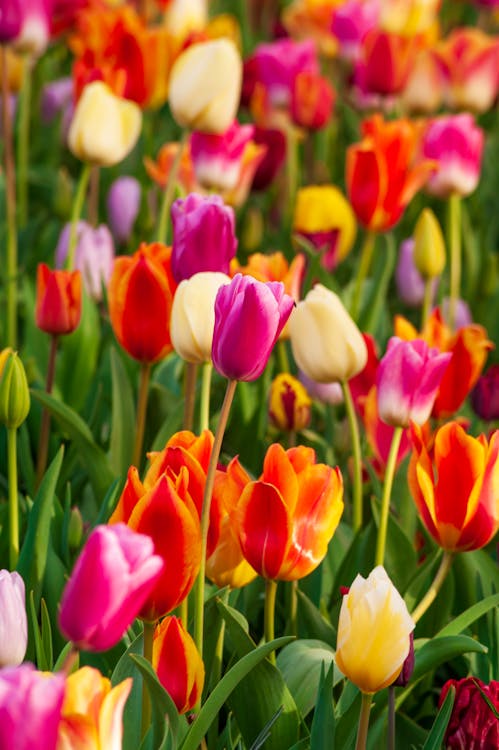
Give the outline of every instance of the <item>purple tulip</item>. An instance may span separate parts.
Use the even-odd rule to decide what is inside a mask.
[[[293,298],[284,292],[284,285],[279,282],[261,282],[248,275],[236,274],[231,283],[220,287],[215,302],[215,324],[212,349],[212,357],[214,365],[218,372],[230,380],[252,381],[258,378],[264,370],[274,346],[291,313],[294,303]]]
[[[379,363],[377,374],[377,399],[379,415],[382,421],[392,426],[408,427],[410,420],[420,425],[424,424],[430,416],[440,383],[452,354],[448,353],[440,354],[436,348],[430,349],[424,340],[418,339],[404,341],[395,336],[389,340],[386,353]]]
[[[457,330],[471,325],[473,321],[470,308],[466,301],[459,299],[457,301],[456,310],[455,329]],[[449,312],[450,302],[448,297],[443,298],[440,308],[442,315],[445,321],[449,321]]]
[[[485,374],[481,376],[472,391],[470,395],[471,404],[476,414],[482,419],[486,421],[499,420],[499,364],[494,364],[489,368]]]
[[[424,279],[417,269],[414,263],[414,249],[415,243],[414,239],[410,238],[402,242],[400,246],[397,266],[395,272],[395,278],[398,295],[403,303],[411,307],[419,307],[422,303],[424,298],[425,284]]]
[[[173,275],[177,284],[199,272],[216,271],[228,274],[231,260],[235,255],[237,247],[237,240],[235,236],[235,218],[233,209],[225,205],[219,195],[203,196],[192,192],[186,199],[179,199],[174,202],[171,211],[173,227],[173,241],[171,262]]]
[[[77,228],[77,242],[75,254],[75,270],[80,270],[86,292],[95,302],[101,302],[103,294],[103,287],[107,287],[112,273],[115,254],[114,242],[111,233],[105,224],[94,228],[84,221],[79,221]],[[56,264],[59,269],[63,267],[68,253],[70,230],[70,224],[66,224],[61,232],[56,249]]]
[[[50,123],[72,103],[74,87],[72,77],[65,77],[60,79],[46,83],[43,87],[41,101],[41,118],[44,123]]]
[[[94,651],[104,651],[115,645],[138,614],[161,574],[164,564],[162,558],[154,554],[154,542],[149,536],[137,533],[122,523],[114,525],[96,527],[89,537],[77,561],[63,594],[59,614],[60,631],[79,648]]]
[[[343,392],[340,383],[336,382],[328,383],[319,383],[310,378],[301,371],[299,371],[298,378],[305,387],[312,399],[325,404],[330,404],[334,406],[343,403]]]
[[[55,750],[57,742],[59,724],[65,688],[65,676],[61,673],[53,674],[36,671],[33,665],[27,663],[17,667],[10,667],[0,670],[0,750],[34,750]]]
[[[141,187],[139,181],[135,178],[131,176],[121,176],[113,182],[108,193],[107,200],[108,221],[114,236],[118,242],[123,243],[127,242],[131,234],[139,212],[141,197]]]
[[[25,598],[25,587],[23,579],[17,572],[13,572],[3,569],[0,573],[0,667],[17,666],[23,661],[27,646],[27,620]]]

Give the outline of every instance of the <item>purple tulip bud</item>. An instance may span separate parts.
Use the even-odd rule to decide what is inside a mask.
[[[27,646],[27,620],[25,598],[25,586],[22,577],[16,572],[11,573],[5,569],[0,571],[0,667],[17,666],[23,661]]]
[[[71,104],[73,96],[73,82],[71,77],[65,77],[45,84],[42,91],[41,104],[41,118],[44,123],[50,123]]]
[[[343,394],[341,386],[339,382],[325,383],[318,383],[310,378],[301,371],[299,371],[298,379],[303,383],[312,399],[326,404],[330,404],[334,406],[343,403]]]
[[[494,364],[489,368],[485,374],[480,377],[470,395],[471,405],[477,416],[486,421],[491,421],[499,419],[499,364]]]
[[[108,221],[114,236],[118,242],[125,244],[128,240],[131,234],[139,212],[141,197],[141,187],[139,181],[135,178],[131,176],[123,176],[116,179],[111,186],[108,193],[107,200]]]
[[[212,357],[214,365],[218,372],[229,380],[251,381],[257,379],[263,372],[276,342],[293,309],[294,301],[284,290],[284,285],[279,282],[261,282],[248,275],[236,274],[231,283],[220,287],[215,302],[215,324],[212,349]]]
[[[235,218],[233,209],[225,205],[219,195],[203,196],[192,192],[186,199],[179,199],[174,202],[171,212],[173,226],[172,265],[172,272],[177,284],[199,272],[216,271],[228,274],[231,260],[235,255],[237,247],[237,240],[235,236]]]
[[[404,662],[400,673],[398,677],[392,685],[399,687],[406,687],[413,673],[415,664],[414,643],[414,632],[410,632],[410,644],[409,653]]]
[[[79,221],[77,228],[77,242],[75,254],[75,269],[81,271],[85,291],[95,302],[101,302],[103,294],[103,287],[107,287],[112,273],[115,253],[114,243],[111,233],[105,224],[93,229],[86,221]],[[66,224],[61,232],[56,249],[56,267],[63,267],[68,253],[70,230],[70,224]]]
[[[403,303],[410,307],[419,307],[423,303],[425,287],[425,282],[422,276],[414,264],[414,251],[415,243],[414,239],[410,238],[401,243],[399,253],[397,265],[395,273],[395,278],[398,295]],[[438,279],[432,280],[434,296],[438,283]]]
[[[458,299],[456,307],[455,326],[455,330],[471,325],[473,321],[470,309],[467,303],[463,299]],[[442,300],[441,309],[444,320],[448,321],[449,317],[449,306],[450,304],[448,296]]]

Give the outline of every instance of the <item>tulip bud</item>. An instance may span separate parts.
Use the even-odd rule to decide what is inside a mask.
[[[414,260],[414,249],[415,243],[413,237],[403,241],[400,246],[398,259],[395,274],[395,278],[398,295],[403,303],[411,307],[418,307],[422,304],[424,297],[425,285],[424,280],[415,265]]]
[[[27,620],[25,598],[25,586],[22,577],[15,571],[11,573],[6,570],[0,570],[0,668],[19,665],[23,661],[27,646]]]
[[[46,264],[40,263],[37,270],[37,280],[35,318],[37,327],[49,334],[56,335],[68,334],[75,330],[80,322],[82,301],[81,276],[79,271],[50,270]]]
[[[16,429],[25,421],[30,409],[30,394],[25,370],[22,362],[17,353],[8,348],[0,352],[0,421],[9,429]]]
[[[440,275],[444,270],[446,258],[445,243],[442,231],[439,223],[431,209],[424,208],[415,226],[414,235],[415,244],[414,249],[414,262],[417,269],[424,278],[432,278]]]
[[[185,713],[194,707],[201,695],[203,689],[205,673],[203,661],[192,638],[177,617],[165,617],[155,629],[153,647],[152,663],[159,680],[172,699],[180,714]]]
[[[491,421],[499,419],[499,364],[494,364],[489,368],[485,374],[480,377],[470,395],[470,399],[473,410],[480,418],[486,421]]]
[[[215,313],[214,308],[217,292],[222,285],[230,283],[230,277],[222,273],[212,272],[201,272],[181,282],[176,291],[173,302],[170,325],[170,334],[173,346],[178,355],[188,362],[197,363],[209,362],[211,358],[211,353],[215,320]]]
[[[393,684],[395,687],[406,687],[413,673],[415,664],[414,641],[414,632],[411,632],[410,637],[410,644],[409,653],[404,662],[400,674]]]
[[[63,111],[71,104],[73,96],[73,81],[70,76],[47,82],[43,87],[41,97],[41,118],[44,123],[49,124]]]
[[[112,166],[123,160],[134,147],[139,137],[142,123],[141,109],[133,102],[116,96],[107,85],[99,80],[86,85],[76,106],[68,134],[68,145],[73,154],[81,160],[97,166]]]
[[[221,134],[228,129],[235,117],[240,97],[242,78],[242,63],[240,55],[234,43],[230,40],[222,38],[190,45],[176,60],[170,73],[169,103],[172,114],[177,123],[183,127],[208,133]]]
[[[304,385],[289,373],[280,373],[271,384],[269,400],[269,415],[272,422],[277,428],[283,431],[299,431],[305,428],[310,422],[311,410],[311,399]]]
[[[77,228],[77,240],[74,265],[75,269],[81,272],[84,288],[89,297],[99,303],[103,296],[103,288],[107,287],[113,270],[115,251],[112,235],[107,226],[103,224],[94,228],[84,221],[79,221]],[[71,228],[71,224],[66,224],[61,232],[56,249],[56,264],[62,268],[67,257]]]
[[[75,550],[79,548],[81,544],[83,533],[83,520],[80,509],[76,506],[71,509],[69,520],[68,533],[68,545],[70,549]]]
[[[336,406],[343,403],[343,394],[341,386],[338,382],[328,383],[319,383],[313,380],[300,370],[299,372],[299,380],[302,382],[311,398],[322,403]]]
[[[123,243],[127,242],[131,234],[139,212],[141,196],[141,187],[139,182],[136,178],[129,176],[123,176],[116,179],[111,186],[107,198],[107,207],[109,224],[114,235],[117,241]]]
[[[336,381],[346,381],[362,371],[367,361],[367,347],[361,333],[336,294],[319,283],[309,292],[304,300],[299,302],[291,316],[289,326],[293,355],[298,366],[308,377],[320,383],[330,383]]]
[[[7,23],[8,40],[17,52],[38,57],[45,51],[50,37],[50,27],[52,4],[46,0],[4,0],[2,4],[2,18],[0,22],[3,26],[6,20],[11,23]],[[16,34],[12,33],[17,22],[19,26]],[[17,14],[17,18],[13,26],[12,22]]]

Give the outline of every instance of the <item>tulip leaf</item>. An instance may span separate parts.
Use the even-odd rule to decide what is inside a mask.
[[[132,387],[122,360],[115,348],[112,348],[110,357],[111,361],[112,389],[112,413],[110,443],[109,460],[112,468],[116,475],[125,475],[132,461],[133,445],[135,430],[135,408]]]
[[[327,644],[318,640],[301,639],[291,643],[280,652],[277,658],[277,665],[293,697],[301,716],[305,718],[315,705],[321,680],[321,673],[324,667],[327,671],[334,662],[334,650]],[[344,678],[338,669],[334,669],[334,686]]]
[[[57,381],[61,389],[64,402],[79,411],[84,405],[89,393],[92,389],[92,383],[95,373],[100,344],[100,333],[101,329],[98,310],[94,302],[84,293],[82,299],[82,313],[80,322],[75,331],[62,337],[61,348],[57,369]]]
[[[49,613],[44,597],[41,600],[41,636],[44,654],[45,654],[48,665],[47,670],[51,670],[53,665],[53,650],[52,631]]]
[[[88,426],[75,411],[60,401],[41,390],[31,390],[32,396],[46,409],[57,422],[62,430],[67,433],[77,449],[80,458],[88,473],[96,498],[100,498],[104,496],[110,484],[115,478],[104,451],[96,444]]]
[[[320,680],[315,710],[311,728],[310,747],[314,750],[329,750],[334,747],[335,729],[335,720],[333,699],[334,671],[335,673],[334,663],[332,662],[326,672],[324,662],[321,666],[321,671]]]
[[[29,611],[31,628],[30,629],[30,634],[32,634],[35,646],[36,662],[38,669],[42,671],[50,671],[52,668],[52,664],[48,656],[45,651],[45,647],[42,637],[40,626],[38,621],[34,599],[33,591],[31,590],[29,594]]]
[[[485,598],[469,608],[464,612],[460,614],[438,632],[436,637],[442,637],[446,636],[457,635],[467,628],[477,620],[492,609],[499,606],[499,594],[495,594]]]
[[[385,241],[386,247],[384,252],[375,253],[375,259],[373,271],[372,282],[365,285],[368,290],[368,295],[362,305],[362,312],[358,323],[360,330],[368,333],[375,334],[377,330],[381,313],[386,309],[386,298],[389,285],[395,265],[396,257],[395,242],[392,234],[388,231],[385,235]]]
[[[407,536],[405,532],[390,512],[388,519],[384,565],[393,583],[399,591],[403,591],[407,586],[412,575],[417,566],[417,556],[412,542]],[[380,504],[372,501],[372,510],[377,526],[379,526]]]
[[[227,672],[212,692],[201,709],[196,719],[193,723],[180,747],[180,750],[196,750],[223,705],[244,678],[256,668],[272,651],[284,646],[291,641],[293,637],[281,637],[258,647],[248,653],[236,662],[232,668]],[[254,717],[247,704],[246,708],[249,718]],[[285,744],[279,747],[281,748],[289,746]]]
[[[132,642],[126,651],[122,654],[115,667],[111,677],[111,682],[114,687],[128,677],[132,677],[133,681],[132,688],[125,705],[123,715],[123,746],[122,750],[136,750],[139,748],[141,739],[141,729],[139,717],[141,716],[142,706],[142,676],[138,669],[137,665],[130,657],[131,654],[142,654],[143,650],[143,639],[141,633]]]
[[[455,698],[455,688],[451,685],[447,693],[444,701],[439,711],[425,742],[422,750],[440,750],[442,745],[447,727],[451,716]]]
[[[116,479],[109,488],[103,500],[96,520],[95,521],[95,526],[100,524],[107,523],[114,510],[117,503],[119,493],[122,491],[124,482]]]
[[[465,653],[473,652],[480,653],[487,653],[487,647],[472,638],[464,635],[451,635],[444,637],[435,637],[424,643],[421,647],[415,640],[415,666],[411,681],[415,681],[441,664]]]
[[[298,602],[298,617],[300,625],[300,633],[302,625],[308,637],[325,643],[334,648],[336,644],[336,630],[326,619],[305,593],[299,589],[297,590]]]

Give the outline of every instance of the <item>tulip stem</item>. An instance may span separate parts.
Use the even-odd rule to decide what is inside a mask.
[[[419,604],[410,615],[416,624],[428,609],[435,599],[450,569],[453,559],[453,553],[447,550],[444,550],[443,556],[439,567],[434,579],[427,592]]]
[[[366,746],[371,705],[373,695],[369,693],[362,693],[362,698],[361,709],[359,718],[357,738],[355,750],[365,750]]]
[[[179,606],[179,616],[183,626],[188,631],[188,597],[186,596]]]
[[[395,745],[395,688],[392,684],[388,689],[388,739],[387,746],[388,750],[396,750]]]
[[[93,165],[90,171],[87,209],[88,221],[92,227],[97,227],[99,216],[99,199],[100,177],[100,169],[98,165]]]
[[[222,616],[220,624],[220,628],[215,646],[210,681],[210,691],[216,688],[222,676],[224,644],[225,636],[225,620]],[[208,740],[207,744],[210,749],[216,747],[217,741],[219,734],[219,722],[218,715],[212,724],[208,732],[207,738]],[[228,604],[230,590],[228,588],[220,595],[220,599],[224,604]]]
[[[291,222],[293,216],[298,185],[299,163],[297,131],[291,122],[287,126],[285,131],[286,141],[286,166],[287,188],[287,207],[286,217],[287,221]]]
[[[9,562],[11,571],[16,568],[19,555],[19,520],[18,497],[17,454],[17,431],[15,427],[7,428],[8,475],[9,518]]]
[[[294,580],[289,583],[289,632],[291,635],[298,636],[298,624],[297,620],[298,598],[298,580]]]
[[[31,61],[29,55],[25,54],[23,57],[23,76],[21,93],[19,103],[19,118],[17,152],[18,178],[17,184],[18,198],[18,209],[19,225],[22,229],[26,226],[28,217],[28,165],[29,161],[30,117],[32,84],[31,67]]]
[[[278,357],[279,365],[281,372],[286,373],[290,372],[289,360],[285,340],[280,338],[279,337],[277,344],[277,353]]]
[[[204,592],[206,561],[207,541],[210,517],[210,508],[215,477],[223,439],[238,380],[230,380],[227,384],[224,400],[221,408],[206,478],[201,516],[201,535],[202,539],[201,558],[201,564],[197,579],[195,597],[194,634],[194,639],[201,658],[203,657],[204,600]]]
[[[1,44],[2,104],[2,122],[4,141],[5,193],[7,226],[6,281],[6,344],[16,350],[17,344],[17,237],[16,214],[16,187],[15,164],[13,146],[10,93],[8,84],[7,57],[6,45]]]
[[[348,382],[342,380],[341,385],[343,394],[347,417],[349,424],[351,436],[353,457],[353,495],[352,499],[353,511],[353,530],[356,532],[361,529],[363,523],[362,470],[360,436],[353,400]]]
[[[460,295],[461,273],[461,196],[452,193],[448,200],[448,241],[450,256],[450,292],[449,299],[448,324],[451,329],[454,333],[456,325],[457,303]]]
[[[433,285],[434,279],[430,277],[425,279],[424,286],[424,291],[423,304],[421,314],[421,328],[422,330],[426,322],[430,315],[433,297]]]
[[[184,407],[183,428],[186,430],[192,430],[194,418],[194,411],[196,390],[197,370],[197,364],[188,362],[185,363],[184,384]]]
[[[145,429],[146,416],[147,410],[148,392],[151,369],[150,363],[145,362],[141,364],[139,387],[137,403],[136,425],[135,437],[132,460],[132,464],[138,468],[140,467]]]
[[[267,579],[265,585],[264,625],[264,636],[267,643],[271,642],[274,638],[275,628],[274,630],[276,596],[277,588],[277,581],[269,579]],[[276,662],[275,652],[271,652],[269,659],[274,665]]]
[[[157,235],[157,241],[163,243],[167,242],[168,236],[168,230],[170,214],[170,209],[173,202],[177,179],[185,146],[189,136],[189,131],[184,129],[181,135],[177,152],[171,167],[164,192],[159,215]]]
[[[200,402],[200,418],[199,429],[200,433],[209,428],[210,406],[210,397],[211,379],[213,367],[211,361],[204,363],[202,371],[201,397]]]
[[[152,666],[154,634],[156,623],[143,621],[143,656]],[[151,703],[148,689],[145,680],[143,680],[142,691],[142,713],[141,736],[144,738],[151,724]]]
[[[45,472],[47,462],[50,431],[50,413],[44,408],[42,412],[39,439],[37,459],[36,486],[39,486]],[[54,382],[55,374],[55,367],[58,339],[56,335],[51,335],[51,341],[47,371],[46,386],[45,390],[47,394],[51,394]]]
[[[381,510],[377,540],[375,560],[375,566],[384,564],[385,551],[391,494],[397,462],[397,458],[404,427],[397,426],[394,430],[390,447],[385,474],[382,499],[381,504]]]
[[[77,242],[77,235],[78,223],[80,219],[86,194],[91,172],[91,167],[89,163],[84,163],[80,176],[76,192],[73,203],[71,216],[70,233],[66,263],[67,270],[73,270],[75,258],[75,254]]]
[[[361,305],[360,305],[362,289],[364,282],[368,275],[371,265],[376,242],[376,234],[372,231],[368,230],[365,236],[361,251],[361,255],[358,273],[356,277],[352,300],[351,311],[352,318],[357,322],[360,312]]]

